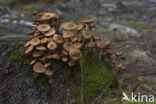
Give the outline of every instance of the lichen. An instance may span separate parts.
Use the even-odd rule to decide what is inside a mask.
[[[98,94],[104,93],[107,86],[111,87],[112,88],[118,88],[119,85],[117,81],[115,76],[111,70],[102,63],[101,62],[97,60],[93,60],[89,62],[87,60],[84,56],[79,62],[79,65],[74,69],[74,76],[76,80],[76,86],[74,86],[72,90],[72,93],[73,99],[74,97],[79,104],[81,101],[81,73],[82,75],[80,66],[83,70],[84,79],[83,77],[84,82],[83,91],[84,104],[89,104],[95,99]],[[69,71],[68,71],[66,75],[68,75],[70,74]]]

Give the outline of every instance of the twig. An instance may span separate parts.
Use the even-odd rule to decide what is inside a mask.
[[[80,60],[80,62],[81,74],[81,104],[83,104],[83,89],[84,81],[83,70],[82,65]]]

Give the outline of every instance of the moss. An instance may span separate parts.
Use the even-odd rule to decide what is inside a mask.
[[[34,10],[34,9],[33,5],[29,4],[30,5],[25,5],[23,8],[23,10],[31,12],[35,11]]]
[[[118,88],[118,83],[115,76],[111,70],[100,62],[101,61],[95,60],[93,60],[90,62],[87,61],[86,58],[82,58],[79,63],[81,63],[82,69],[83,69],[84,81],[83,92],[84,104],[89,104],[95,99],[98,94],[104,93],[107,86],[114,88]],[[81,75],[80,66],[78,66],[75,70],[74,68],[74,73],[77,85],[78,86],[73,87],[72,94],[72,96],[76,99],[79,104],[81,100]],[[69,74],[68,72],[67,74]]]
[[[97,31],[104,32],[109,32],[109,29],[107,28],[102,27],[98,27],[97,30]]]
[[[143,25],[143,22],[139,21],[130,20],[128,21],[124,21],[121,23],[125,25],[132,26]]]

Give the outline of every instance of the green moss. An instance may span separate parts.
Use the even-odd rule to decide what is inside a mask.
[[[111,70],[100,62],[101,61],[95,60],[93,60],[90,62],[87,61],[86,58],[82,58],[80,61],[81,66],[83,70],[84,80],[83,92],[84,104],[89,104],[95,99],[97,95],[105,92],[106,87],[109,87],[107,86],[114,88],[118,88],[118,84],[115,76]],[[72,94],[72,96],[76,99],[79,104],[81,100],[81,73],[80,66],[78,66],[75,70],[74,68],[74,73],[76,80],[77,86],[73,87]]]
[[[25,6],[24,5],[23,10],[31,12],[34,11],[33,5],[30,4]]]
[[[143,22],[139,21],[130,20],[128,21],[124,21],[121,23],[125,25],[132,26],[143,25]]]
[[[102,27],[98,27],[97,30],[97,31],[104,32],[109,32],[109,29],[107,28]]]

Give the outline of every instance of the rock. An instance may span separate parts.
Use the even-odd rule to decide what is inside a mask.
[[[118,24],[113,24],[115,23],[109,25],[109,30],[112,31],[117,31],[121,33],[123,35],[127,35],[127,34],[133,37],[139,37],[142,35],[140,34],[139,34],[137,30],[134,29],[127,26],[122,25]]]

